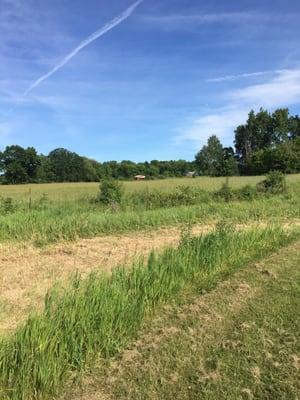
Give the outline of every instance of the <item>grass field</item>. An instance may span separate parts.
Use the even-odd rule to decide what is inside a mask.
[[[237,190],[247,184],[255,186],[263,177],[231,178],[229,183],[234,190],[233,197],[219,197],[218,192],[225,178],[169,179],[158,181],[125,183],[125,201],[118,208],[100,205],[90,200],[97,195],[98,184],[67,184],[31,185],[31,203],[29,203],[29,186],[0,186],[0,315],[0,400],[14,400],[81,399],[85,400],[144,399],[295,399],[300,396],[297,374],[299,370],[299,257],[300,223],[300,175],[287,176],[288,191],[280,194]],[[179,185],[192,189],[177,190]]]
[[[30,192],[32,199],[37,199],[45,194],[52,200],[62,201],[67,200],[73,200],[96,195],[99,190],[99,183],[50,183],[52,184],[10,185],[0,185],[0,197],[11,197],[18,200],[28,200]],[[205,190],[215,190],[220,188],[225,178],[198,177],[194,179],[186,178],[174,178],[141,182],[131,181],[133,182],[124,182],[124,187],[128,193],[147,189],[152,190],[156,189],[166,191],[171,190],[180,185],[187,185],[199,187]],[[254,185],[264,178],[260,176],[255,176],[251,177],[230,177],[230,186],[237,188],[247,184]],[[291,185],[296,183],[300,183],[300,175],[287,175],[287,182]]]
[[[102,206],[87,199],[75,200],[68,200],[60,201],[47,198],[33,201],[30,208],[27,201],[14,199],[22,195],[23,186],[0,187],[5,190],[16,190],[16,195],[12,199],[12,203],[8,203],[9,209],[0,216],[0,242],[14,241],[33,242],[37,245],[42,245],[62,240],[75,240],[79,238],[89,238],[101,235],[156,228],[163,226],[173,226],[179,224],[211,223],[223,219],[230,221],[242,223],[248,221],[300,219],[300,175],[288,176],[288,194],[277,196],[264,196],[251,200],[237,200],[228,202],[215,198],[209,191],[195,187],[191,193],[178,197],[178,190],[171,185],[178,186],[178,182],[199,186],[202,182],[206,182],[206,189],[216,188],[225,180],[217,178],[211,182],[208,178],[156,181],[147,183],[143,182],[127,183],[127,190],[137,188],[135,192],[128,192],[124,205],[117,210]],[[68,198],[74,189],[78,197],[85,186],[73,184],[60,185],[37,185],[36,194],[39,187],[48,188],[55,188],[58,197],[63,195],[65,189]],[[244,186],[248,182],[255,183],[259,178],[251,177],[249,178],[232,178],[231,184]],[[145,184],[154,186],[164,185],[164,192],[156,189],[151,192],[139,191]],[[4,199],[3,205],[4,211],[7,206]]]

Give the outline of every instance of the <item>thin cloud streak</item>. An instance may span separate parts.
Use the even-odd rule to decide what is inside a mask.
[[[44,81],[50,77],[56,72],[62,68],[83,49],[90,44],[120,24],[124,21],[129,18],[134,11],[144,0],[138,0],[127,9],[121,14],[108,23],[103,27],[96,31],[84,40],[73,50],[67,55],[65,57],[62,61],[50,70],[50,71],[39,78],[29,86],[27,90],[23,93],[22,98],[26,97],[32,90],[40,85]]]
[[[206,79],[206,82],[216,83],[230,81],[234,81],[240,79],[256,77],[268,75],[273,74],[280,74],[284,72],[286,72],[289,70],[271,70],[267,71],[260,71],[249,73],[244,73],[240,74],[223,76],[219,77]]]

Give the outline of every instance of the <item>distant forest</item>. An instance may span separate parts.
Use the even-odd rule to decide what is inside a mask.
[[[279,170],[285,173],[295,173],[300,172],[300,116],[291,116],[288,109],[278,109],[272,113],[261,108],[257,113],[250,111],[246,123],[237,127],[235,131],[234,147],[224,147],[217,136],[213,135],[209,138],[207,143],[196,155],[194,161],[177,160],[173,161],[161,161],[155,160],[137,163],[125,160],[121,162],[111,161],[101,163],[82,156],[63,148],[54,149],[48,155],[38,154],[35,148],[31,147],[25,148],[17,145],[7,146],[4,151],[0,152],[0,182],[4,184],[33,183],[62,182],[93,182],[109,177],[117,179],[130,180],[137,174],[145,175],[147,179],[152,179],[183,176],[192,171],[196,171],[197,175],[220,176],[245,175],[258,175],[266,173],[272,170]]]

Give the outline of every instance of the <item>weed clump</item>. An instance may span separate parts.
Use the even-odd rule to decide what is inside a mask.
[[[285,176],[282,172],[278,171],[271,171],[271,172],[267,174],[265,180],[257,184],[257,190],[261,192],[272,194],[283,194],[287,192],[287,188]]]
[[[16,206],[14,203],[12,198],[11,197],[8,197],[0,199],[0,210],[2,214],[8,214],[14,212],[16,208]]]

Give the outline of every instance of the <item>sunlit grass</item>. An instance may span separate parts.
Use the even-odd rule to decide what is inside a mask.
[[[210,288],[226,276],[249,261],[253,261],[286,244],[298,237],[299,232],[286,232],[278,228],[272,228],[261,230],[252,230],[236,233],[232,227],[221,225],[214,233],[196,238],[185,236],[177,249],[168,249],[159,255],[152,253],[149,258],[146,267],[142,261],[135,264],[131,270],[119,268],[110,276],[94,274],[83,280],[76,276],[67,291],[54,290],[46,298],[44,312],[40,315],[33,316],[10,337],[2,339],[0,343],[0,399],[9,400],[46,399],[56,395],[67,378],[76,372],[84,370],[87,364],[91,363],[98,354],[106,358],[119,352],[137,332],[146,314],[154,311],[158,304],[166,302],[188,284],[195,284],[198,289]]]
[[[60,201],[44,197],[32,200],[30,204],[26,201],[5,199],[0,201],[0,242],[13,241],[29,241],[38,245],[42,245],[62,240],[75,240],[79,238],[91,238],[98,235],[112,234],[138,230],[152,229],[164,226],[172,226],[183,223],[196,224],[214,223],[221,219],[241,223],[252,221],[281,220],[292,220],[300,218],[300,175],[288,176],[288,192],[280,195],[273,195],[255,192],[255,196],[251,198],[236,197],[227,201],[221,197],[217,197],[215,192],[210,191],[207,184],[205,190],[196,185],[192,188],[174,189],[168,180],[164,181],[168,186],[163,190],[153,188],[149,191],[145,190],[144,182],[134,182],[135,188],[143,188],[143,191],[127,191],[122,204],[116,207],[105,206],[87,198]],[[232,178],[231,187],[246,182],[247,178]],[[180,180],[194,186],[206,178]],[[148,184],[157,185],[161,183],[155,181]],[[17,189],[23,186],[3,187]],[[214,184],[223,182],[219,178]],[[254,183],[256,178],[249,178]],[[178,178],[173,184],[178,184]],[[73,188],[80,187],[73,184]]]
[[[80,199],[80,198],[96,196],[99,190],[99,183],[53,183],[49,184],[13,185],[0,185],[0,197],[11,197],[20,200],[28,200],[30,196],[34,199],[38,199],[45,194],[52,200],[59,201]],[[180,185],[187,185],[196,186],[206,190],[216,190],[220,188],[225,178],[198,177],[194,179],[184,178],[174,178],[141,182],[124,182],[124,187],[127,192],[131,192],[148,189],[152,190],[156,189],[161,190],[172,190]],[[264,178],[260,176],[254,176],[252,177],[230,177],[230,184],[233,188],[237,188],[247,184],[254,185]],[[290,184],[300,183],[300,174],[287,175],[287,182]]]

